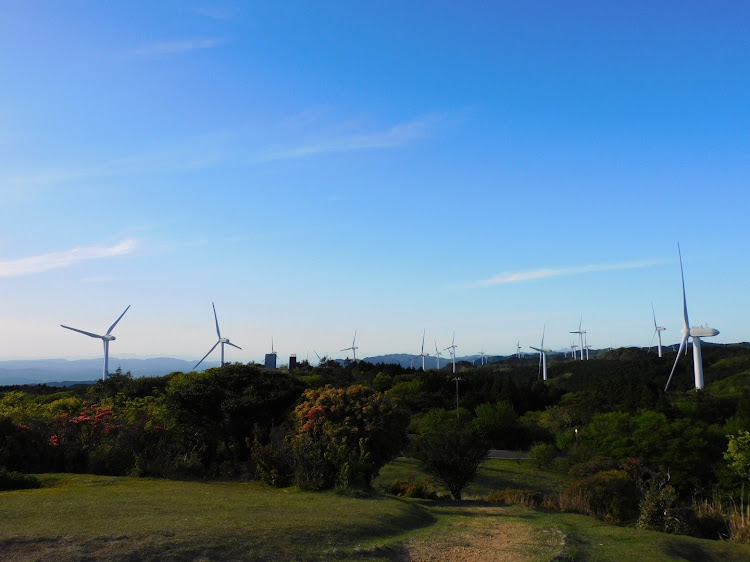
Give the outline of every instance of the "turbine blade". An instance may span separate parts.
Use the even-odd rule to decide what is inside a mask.
[[[242,348],[230,342],[226,342],[227,344],[228,345],[229,345],[236,348],[241,350]]]
[[[355,331],[353,339],[352,348],[354,348],[356,340],[357,330],[356,328]]]
[[[654,312],[653,301],[651,304],[653,316],[654,325],[655,329],[657,328],[657,324],[655,316],[655,310]]]
[[[681,341],[680,347],[678,350],[674,365],[671,371],[667,382],[665,386],[665,393],[670,383],[683,348],[684,346],[686,349],[687,334]]]
[[[110,327],[107,331],[105,335],[109,335],[118,323],[128,310],[130,308],[129,304],[124,311]]]
[[[541,375],[542,363],[542,353],[544,353],[540,350],[539,362],[538,371],[538,380]]]
[[[684,324],[685,328],[689,331],[689,321],[686,300],[686,295],[684,279],[684,274],[679,243],[678,244],[678,251],[680,262],[681,274],[682,282],[683,302]]]
[[[219,345],[220,341],[217,341],[214,345],[203,357],[194,367],[193,370],[195,370],[211,353],[215,348]]]
[[[546,330],[546,323],[543,327],[543,333],[541,345],[541,346],[539,347],[544,348],[544,338]]]
[[[657,330],[655,330],[652,336],[649,347],[647,353],[651,351],[650,350],[653,346],[653,342],[655,337],[657,333]]]
[[[91,337],[98,338],[103,338],[103,336],[89,332],[74,328],[65,325],[61,325],[61,327],[77,332],[84,334]]]
[[[219,330],[218,320],[216,312],[214,303],[212,301],[212,305],[215,318],[216,329],[218,338],[221,339],[220,328]]]

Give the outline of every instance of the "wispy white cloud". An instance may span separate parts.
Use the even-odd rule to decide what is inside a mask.
[[[502,272],[489,278],[469,283],[464,287],[471,288],[477,288],[512,283],[518,283],[554,277],[569,276],[597,272],[645,268],[665,264],[668,260],[658,259],[634,261],[616,263],[583,265],[564,268],[543,268],[532,270],[512,272]]]
[[[348,134],[325,138],[291,147],[267,150],[258,154],[252,159],[253,163],[258,163],[289,159],[301,158],[315,155],[369,149],[392,148],[405,146],[431,135],[439,124],[446,118],[439,114],[429,114],[406,122],[397,124],[385,130]]]
[[[31,275],[56,269],[65,268],[81,262],[127,255],[132,253],[137,248],[137,242],[132,239],[127,239],[111,246],[100,246],[76,247],[66,250],[11,260],[0,260],[0,278],[5,278]]]
[[[128,56],[141,57],[159,57],[163,56],[183,53],[197,50],[213,48],[227,41],[225,38],[202,38],[200,39],[194,39],[170,41],[159,42],[143,45],[128,52]]]

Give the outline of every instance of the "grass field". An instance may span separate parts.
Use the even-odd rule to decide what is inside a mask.
[[[406,500],[377,494],[367,497],[351,497],[330,493],[311,493],[293,489],[275,490],[259,483],[195,482],[63,474],[42,476],[44,488],[0,493],[0,559],[23,560],[217,560],[514,560],[539,561],[557,559],[600,561],[688,560],[713,561],[750,560],[750,545],[702,540],[612,526],[588,517],[519,507],[489,504],[478,499],[461,501]],[[489,461],[467,496],[477,498],[498,487],[553,489],[564,482],[563,471],[539,472],[522,461]],[[417,463],[401,458],[383,469],[379,482],[411,473],[419,477]]]

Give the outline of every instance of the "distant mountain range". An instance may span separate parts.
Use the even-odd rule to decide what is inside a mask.
[[[0,361],[0,385],[59,383],[74,384],[80,382],[92,382],[100,379],[102,372],[102,358],[94,359],[70,360],[60,359],[38,360],[14,360]],[[188,372],[193,370],[195,362],[172,358],[128,359],[121,359],[110,356],[109,364],[111,373],[119,367],[124,372],[129,372],[134,376],[159,376],[178,371]],[[204,361],[199,370],[219,366],[219,362]]]

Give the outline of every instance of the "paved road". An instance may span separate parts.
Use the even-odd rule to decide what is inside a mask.
[[[524,459],[528,459],[528,451],[499,450],[491,449],[489,453],[488,458],[494,459],[511,460]]]

